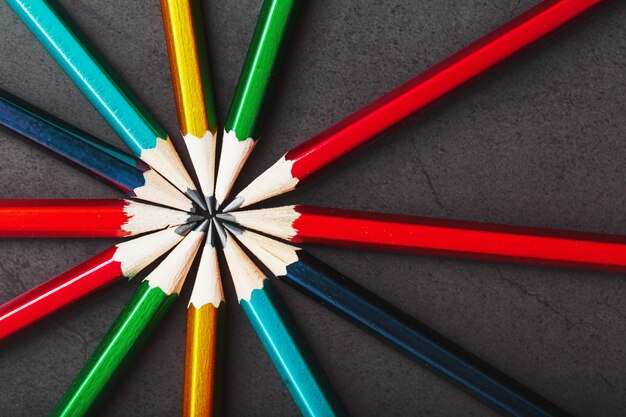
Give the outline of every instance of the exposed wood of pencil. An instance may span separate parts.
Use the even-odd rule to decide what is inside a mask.
[[[224,242],[224,252],[240,304],[303,416],[307,417],[328,416],[343,416],[345,413],[334,392],[326,380],[314,357],[271,283],[239,246],[234,241],[231,236],[227,236]]]
[[[252,232],[234,229],[227,227],[275,276],[318,301],[325,306],[362,326],[406,353],[414,360],[428,366],[443,376],[452,380],[471,393],[479,397],[495,408],[515,416],[564,416],[566,412],[487,364],[476,359],[473,355],[345,276],[299,248]]]
[[[534,264],[609,271],[626,271],[626,236],[567,231],[425,217],[306,206],[286,206],[278,208],[244,211],[221,215],[225,219],[231,219],[247,227],[293,242],[312,243],[403,252],[411,252],[452,257]]]
[[[278,72],[278,62],[298,4],[299,0],[264,0],[249,47],[225,124],[216,187],[216,202],[219,207],[228,196],[240,172],[255,146],[261,133],[263,118],[271,92],[272,83]]]
[[[118,149],[18,98],[0,89],[0,124],[94,174],[108,183],[133,197],[186,211],[193,211],[193,204],[177,189],[168,182],[159,174],[142,161]]]
[[[51,417],[80,417],[95,414],[100,405],[122,376],[127,366],[137,355],[179,294],[192,262],[205,234],[204,230],[199,227],[190,232],[154,270],[144,279],[87,362],[51,413]]]
[[[139,272],[179,242],[192,226],[188,225],[175,227],[152,233],[116,245],[22,294],[15,298],[0,305],[0,340],[16,332],[121,278],[132,278]]]
[[[110,237],[123,237],[135,235],[199,220],[202,217],[180,211],[137,202],[130,200],[100,199],[0,199],[0,237],[78,237],[87,238]]]
[[[103,58],[59,5],[43,0],[7,0],[8,4],[92,104],[126,144],[135,156],[139,157],[205,209],[204,201],[200,196],[167,134]]]
[[[225,309],[223,293],[217,255],[213,233],[213,221],[212,223],[200,258],[200,262],[187,312],[187,321],[183,405],[183,417],[208,417],[219,414],[220,394],[219,388],[221,371],[221,357],[224,341],[224,334],[223,330]]]
[[[426,106],[510,56],[576,17],[603,0],[546,0],[470,45],[322,132],[289,151],[271,167],[246,187],[223,211],[230,211],[295,189],[301,181],[366,143],[386,129]]]
[[[179,125],[201,187],[210,210],[214,210],[212,200],[214,193],[215,158],[217,121],[207,55],[201,7],[197,0],[161,0],[161,6],[175,98],[177,106]]]

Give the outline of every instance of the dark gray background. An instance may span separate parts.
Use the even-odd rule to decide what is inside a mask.
[[[383,136],[381,140],[297,192],[271,203],[302,203],[578,230],[626,234],[625,204],[626,106],[626,2],[612,1],[542,41]],[[315,255],[576,415],[621,416],[626,408],[626,283],[623,275],[313,247]],[[480,1],[476,0],[308,1],[297,19],[263,137],[237,187],[241,188],[287,150],[533,5],[537,0]],[[483,416],[495,413],[373,337],[282,284],[280,290],[348,410],[355,416]],[[4,342],[0,348],[0,416],[46,416],[138,285],[137,281],[105,290]],[[181,150],[158,1],[92,0],[60,1],[172,136]],[[0,1],[0,86],[116,145],[122,144],[6,5]],[[103,410],[106,416],[172,416],[180,414],[186,303],[190,285]],[[224,414],[232,416],[297,415],[297,410],[235,301],[228,275],[223,271],[229,300]],[[0,132],[0,198],[120,198],[117,192],[6,132]],[[111,246],[108,240],[46,240],[1,240],[0,245],[0,303],[7,300]],[[220,117],[224,120],[257,15],[261,0],[203,0]]]

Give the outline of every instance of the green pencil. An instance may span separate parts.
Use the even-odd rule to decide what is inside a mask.
[[[187,235],[182,241],[143,281],[64,395],[50,415],[56,417],[76,417],[89,415],[94,413],[124,373],[125,369],[141,349],[143,345],[157,326],[179,294],[193,260],[206,233],[209,221],[205,221]]]
[[[272,80],[275,74],[279,55],[297,4],[298,0],[265,0],[261,9],[255,30],[253,35],[225,124],[215,192],[216,203],[218,207],[225,201],[238,175],[258,140],[261,128],[261,121],[268,98]]]

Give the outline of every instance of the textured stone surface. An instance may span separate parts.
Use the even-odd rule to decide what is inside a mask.
[[[626,2],[612,1],[537,44],[381,137],[379,142],[358,153],[296,193],[274,200],[271,204],[302,202],[322,205],[590,231],[626,234],[625,202],[626,154]],[[330,264],[576,415],[621,416],[626,408],[626,281],[619,275],[313,247],[312,251]],[[423,0],[361,1],[308,1],[298,17],[262,139],[238,184],[238,190],[287,150],[533,5],[536,1]],[[402,355],[291,289],[278,286],[349,411],[356,416],[380,415],[484,416],[496,413]],[[8,340],[0,345],[0,416],[46,416],[130,296],[137,281],[107,289]],[[158,1],[64,0],[60,2],[168,130],[181,150]],[[0,2],[0,86],[115,144],[122,144],[4,3]],[[173,416],[181,412],[185,306],[190,286],[109,401],[104,416]],[[297,415],[297,410],[234,300],[231,283],[226,284],[229,299],[224,414],[230,416]],[[0,132],[0,198],[68,197],[119,197],[117,192],[6,132]],[[60,240],[4,240],[0,242],[0,303],[108,247],[112,241]],[[204,0],[219,112],[224,120],[261,2],[257,0]]]

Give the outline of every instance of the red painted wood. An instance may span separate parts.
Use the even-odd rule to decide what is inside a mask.
[[[559,266],[597,270],[626,272],[626,236],[566,231],[422,217],[303,206],[296,206],[296,210],[302,214],[294,223],[293,227],[299,232],[291,241],[303,243],[319,243],[342,246],[439,255],[454,257]]]
[[[291,172],[292,176],[301,180],[331,163],[372,139],[377,134],[438,99],[455,88],[471,79],[595,5],[603,0],[547,0],[538,5],[438,64],[307,141],[288,152],[285,158],[294,162]]]
[[[0,200],[0,237],[120,237],[129,236],[128,232],[121,230],[121,226],[127,221],[127,217],[123,210],[127,204],[126,200],[102,199],[71,199],[13,200]]]
[[[23,294],[7,302],[0,306],[0,340],[70,304],[98,289],[118,279],[122,274],[120,264],[112,259],[118,247],[113,247],[63,273],[45,282]]]

